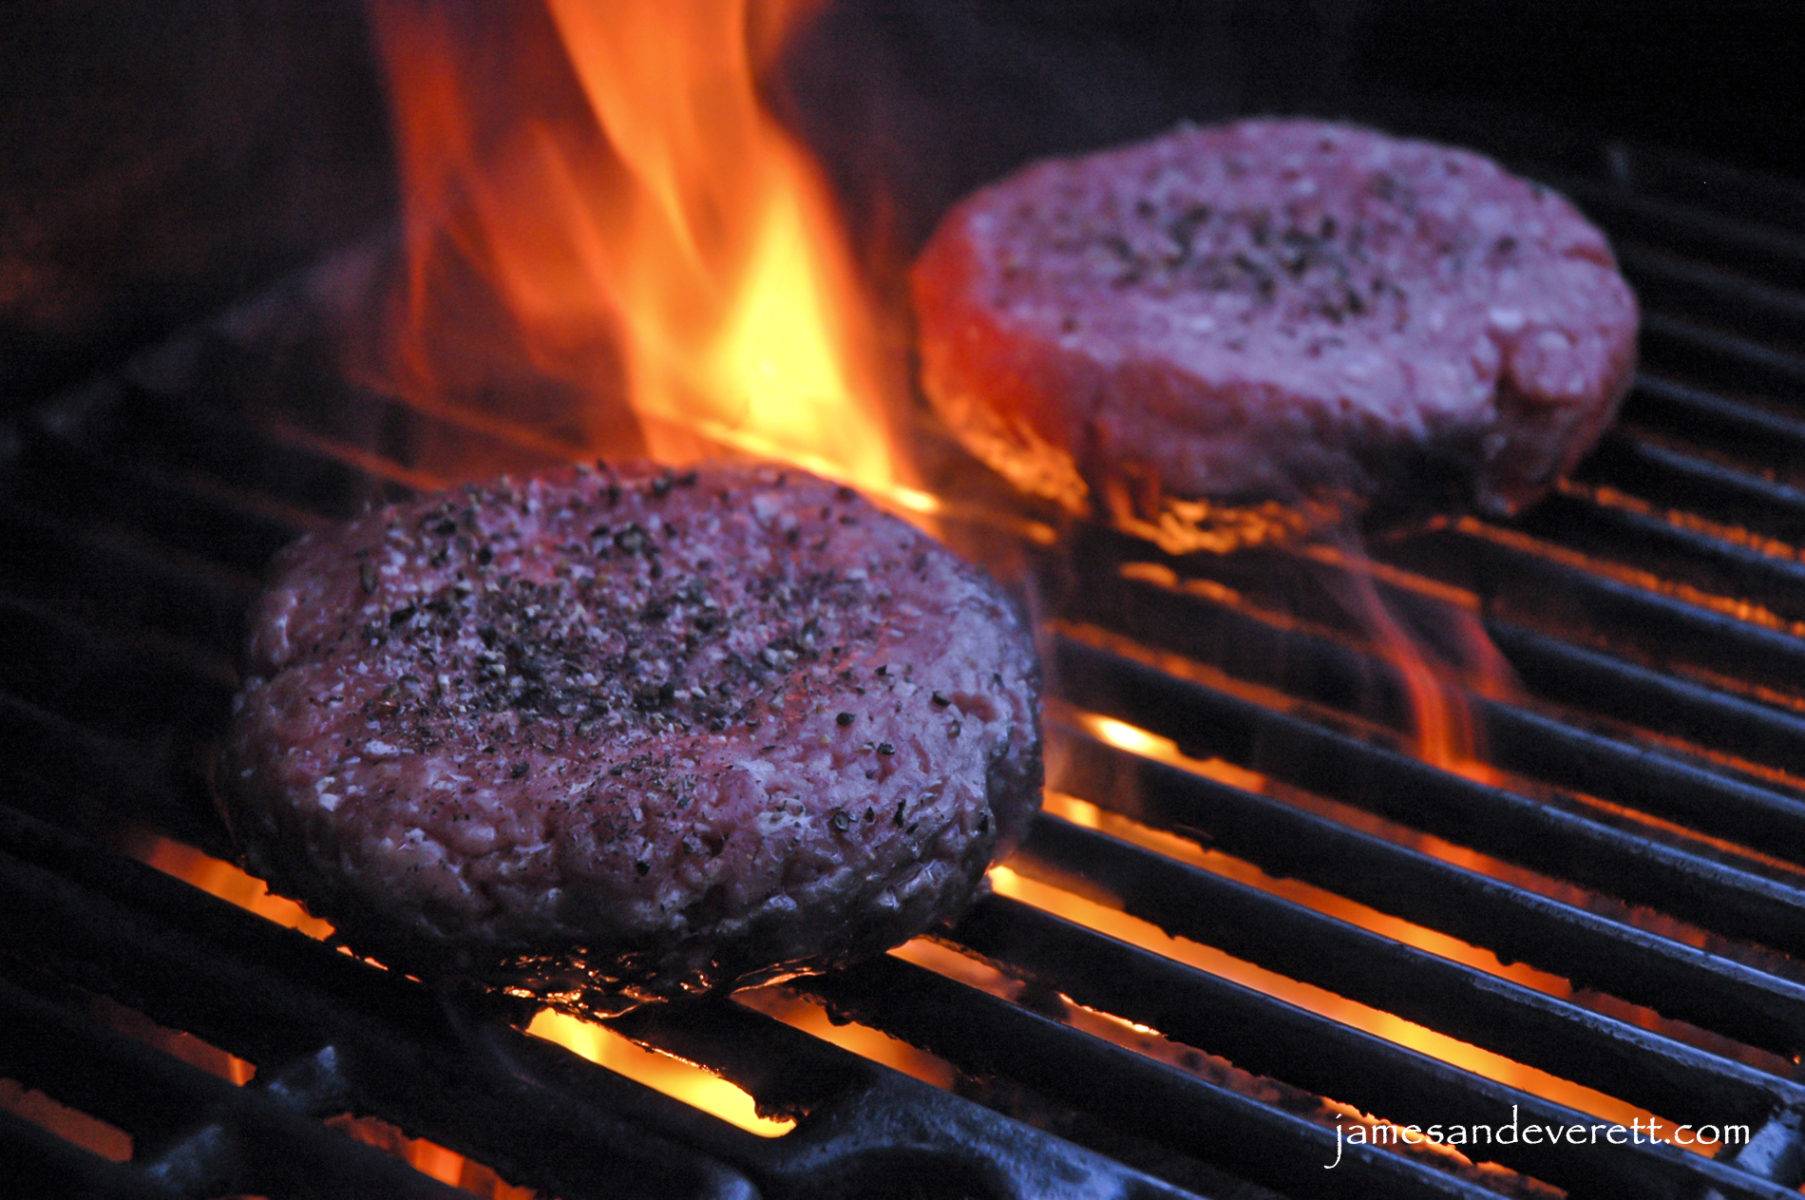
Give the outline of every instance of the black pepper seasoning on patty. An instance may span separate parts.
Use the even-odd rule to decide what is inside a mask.
[[[792,472],[752,466],[686,470],[599,466],[475,485],[372,513],[291,547],[253,616],[247,679],[232,737],[231,795],[248,860],[280,890],[307,900],[355,946],[415,973],[454,971],[579,1007],[608,1009],[879,951],[954,913],[974,893],[990,860],[1015,842],[1039,796],[1037,681],[1027,630],[990,581],[850,491]],[[938,695],[984,696],[982,734],[957,744],[932,737]],[[780,942],[796,949],[776,963],[764,912],[787,913]],[[927,856],[949,869],[922,873]]]

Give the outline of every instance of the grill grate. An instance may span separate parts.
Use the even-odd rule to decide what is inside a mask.
[[[989,897],[945,940],[963,964],[1010,981],[989,989],[930,959],[891,956],[786,990],[927,1052],[956,1072],[956,1088],[935,1088],[732,1000],[613,1021],[632,1040],[710,1066],[799,1123],[786,1137],[762,1139],[517,1030],[528,1013],[443,996],[218,900],[122,853],[144,829],[229,856],[206,795],[207,744],[226,714],[244,608],[267,556],[304,528],[438,481],[424,463],[524,469],[554,461],[570,443],[351,390],[294,326],[324,316],[323,277],[356,295],[382,256],[365,247],[41,410],[15,432],[0,510],[0,731],[16,747],[0,831],[0,1073],[127,1131],[136,1157],[116,1164],[0,1110],[0,1150],[26,1185],[106,1196],[461,1194],[322,1122],[341,1113],[374,1114],[549,1195],[1456,1196],[1543,1194],[1535,1180],[1581,1197],[1783,1197],[1801,1181],[1805,983],[1805,712],[1805,224],[1805,188],[1616,145],[1538,171],[1607,225],[1646,304],[1645,369],[1617,427],[1564,490],[1517,521],[1443,520],[1377,542],[1359,559],[1322,547],[1172,557],[1107,528],[1070,529],[1058,550],[956,514],[954,536],[1005,544],[1044,583],[1055,789],[1077,799],[1043,815],[1009,869],[1028,889]],[[1756,1146],[1715,1159],[1660,1143],[1495,1146],[1502,1173],[1450,1168],[1446,1160],[1349,1143],[1342,1166],[1317,1096],[1399,1123],[1599,1122],[1535,1087],[1547,1075],[1672,1121],[1759,1126]],[[1477,624],[1514,669],[1523,691],[1503,699],[1455,667],[1432,684],[1469,705],[1490,759],[1483,774],[1437,768],[1410,749],[1412,673],[1368,637],[1346,597],[1370,594],[1430,644]],[[1492,1074],[1246,981],[1235,961],[1509,1060]],[[101,995],[258,1065],[256,1082],[237,1086],[185,1064],[94,1016]],[[1111,915],[1099,928],[1032,902],[1049,885]]]

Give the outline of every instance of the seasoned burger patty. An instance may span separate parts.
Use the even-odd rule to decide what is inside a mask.
[[[1022,485],[1082,507],[1099,491],[1115,499],[1147,493],[1226,502],[1319,501],[1344,511],[1375,501],[1419,501],[1431,484],[1449,485],[1489,512],[1509,514],[1539,496],[1595,442],[1631,381],[1638,309],[1603,236],[1564,199],[1470,152],[1314,120],[1251,120],[1216,128],[1182,128],[1138,145],[1038,165],[969,197],[946,217],[912,272],[925,390],[971,447]]]
[[[884,949],[959,911],[980,887],[985,867],[1015,843],[1038,802],[1041,774],[1035,661],[1028,632],[993,582],[848,489],[778,467],[721,465],[678,473],[647,466],[581,468],[474,486],[375,511],[289,547],[256,611],[230,746],[230,810],[250,867],[333,923],[350,945],[419,973],[463,973],[573,1004],[608,1008],[818,966]]]

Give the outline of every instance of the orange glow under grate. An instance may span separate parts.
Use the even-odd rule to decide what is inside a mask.
[[[641,1047],[600,1024],[548,1010],[539,1011],[526,1029],[528,1033],[566,1047],[579,1055],[760,1136],[778,1137],[792,1129],[793,1121],[759,1116],[752,1097],[734,1084],[695,1065],[660,1052]],[[170,839],[153,836],[132,852],[138,859],[238,907],[320,941],[331,940],[334,928],[327,922],[309,914],[297,903],[270,893],[263,882],[227,862]]]

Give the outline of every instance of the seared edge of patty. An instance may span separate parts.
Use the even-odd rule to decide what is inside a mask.
[[[924,390],[973,449],[1024,486],[1078,507],[1094,492],[1150,475],[1175,495],[1245,501],[1339,495],[1365,501],[1452,475],[1482,509],[1508,514],[1535,498],[1580,459],[1611,419],[1635,369],[1636,304],[1602,236],[1566,200],[1466,151],[1313,120],[1255,120],[1209,129],[1185,128],[1127,147],[1039,164],[966,198],[944,220],[912,271]]]

